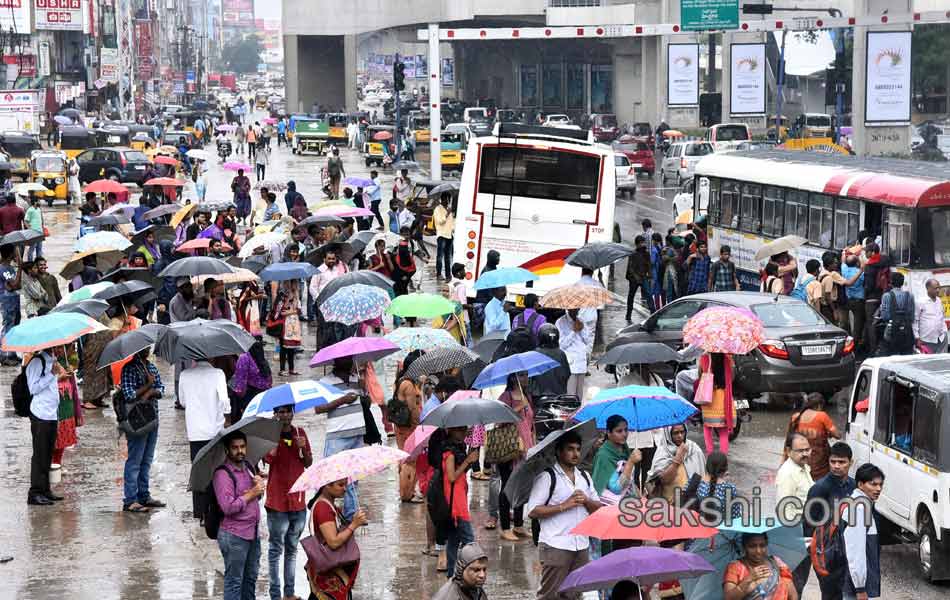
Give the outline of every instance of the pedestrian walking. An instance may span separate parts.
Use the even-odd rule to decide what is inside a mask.
[[[377,230],[381,231],[386,227],[379,209],[381,201],[381,184],[378,171],[372,170],[369,174],[373,184],[365,190],[369,196],[370,202],[370,209],[378,223]]]
[[[575,396],[583,402],[586,384],[586,374],[588,370],[589,348],[594,335],[592,329],[579,317],[579,309],[570,309],[554,323],[558,330],[560,347],[567,357],[570,367],[571,374],[567,386],[566,394]]]
[[[696,402],[701,406],[704,438],[707,455],[713,451],[713,431],[717,432],[720,451],[727,455],[729,448],[729,435],[734,427],[735,417],[733,394],[733,369],[734,361],[730,355],[719,353],[706,353],[699,358],[700,379],[705,375],[711,375],[713,380],[711,397],[703,398],[705,403]]]
[[[696,246],[696,251],[688,256],[685,262],[687,274],[687,279],[686,294],[704,293],[708,290],[709,278],[709,274],[711,266],[711,259],[708,254],[708,244],[704,241],[697,241]]]
[[[245,145],[247,136],[247,132],[244,128],[243,124],[238,124],[236,131],[235,129],[236,153],[239,155],[245,155]]]
[[[287,129],[287,123],[284,119],[280,119],[277,124],[276,128],[277,134],[277,144],[278,148],[287,143],[286,135]]]
[[[259,131],[259,124],[255,122],[254,126],[249,126],[245,137],[248,151],[248,160],[254,160],[259,142],[262,140]]]
[[[164,388],[158,368],[149,359],[150,349],[146,348],[138,353],[122,367],[120,386],[120,395],[117,400],[128,406],[136,402],[145,401],[151,403],[155,421],[142,427],[143,432],[134,434],[126,432],[127,448],[127,457],[124,469],[124,488],[123,511],[137,513],[148,512],[153,508],[163,508],[166,504],[150,495],[150,471],[157,443],[158,429],[158,401],[164,393]],[[123,414],[127,414],[124,407],[119,409]]]
[[[719,260],[712,264],[709,270],[709,279],[707,285],[707,289],[715,292],[728,291],[737,291],[741,289],[737,276],[735,263],[731,262],[731,247],[723,244],[720,248]]]
[[[231,412],[230,400],[227,390],[226,376],[222,370],[212,366],[206,359],[196,361],[195,365],[186,369],[181,373],[178,392],[180,405],[185,409],[186,434],[189,442],[191,461],[203,447],[225,427],[225,416]],[[202,520],[208,502],[203,490],[193,490],[193,517]]]
[[[345,478],[325,485],[319,490],[313,506],[312,527],[315,537],[332,552],[340,550],[347,544],[356,545],[355,538],[356,530],[369,524],[366,514],[361,508],[348,519],[336,506],[336,502],[347,494],[348,485]],[[307,562],[306,570],[311,591],[310,599],[331,600],[348,600],[356,580],[360,562],[356,560],[322,572],[318,571],[318,565]]]
[[[925,287],[926,294],[923,298],[915,299],[915,316],[913,324],[913,332],[919,348],[927,354],[941,354],[947,352],[948,344],[948,330],[944,316],[943,304],[940,295],[940,284],[935,278],[926,280]]]
[[[825,410],[825,396],[821,393],[815,392],[807,395],[804,405],[800,411],[793,414],[790,421],[787,433],[787,437],[795,433],[803,435],[808,439],[811,448],[808,461],[812,478],[817,481],[829,472],[829,453],[830,449],[829,438],[840,439],[841,435],[836,428],[832,419]]]
[[[250,195],[251,183],[249,179],[245,174],[243,169],[239,169],[236,176],[232,179],[231,186],[234,203],[237,208],[237,218],[246,226],[247,220],[251,213],[251,199]]]
[[[454,574],[458,553],[461,547],[474,542],[474,534],[471,523],[468,494],[469,489],[467,475],[468,470],[478,462],[479,448],[467,449],[465,440],[469,433],[469,427],[453,427],[445,430],[445,441],[438,447],[442,477],[442,481],[432,481],[430,485],[442,485],[444,497],[450,504],[449,522],[445,525],[444,538],[446,542],[447,576],[450,580]]]
[[[627,446],[628,430],[628,422],[622,416],[614,414],[608,417],[606,424],[606,437],[596,452],[591,473],[594,488],[604,505],[616,505],[628,494],[639,496],[639,491],[633,473],[642,456],[638,450],[632,450]],[[610,552],[610,542],[604,539],[599,545],[595,543],[592,548],[597,556]]]
[[[784,514],[780,516],[790,522],[801,517],[803,512],[802,508],[814,483],[810,471],[809,461],[811,450],[810,442],[807,437],[799,433],[791,433],[786,440],[784,449],[787,457],[776,474],[777,499],[781,501],[787,498],[794,498],[798,500],[799,504],[787,503],[783,505]],[[812,566],[810,558],[806,557],[799,565],[792,565],[794,586],[799,596],[806,585]]]
[[[331,155],[328,160],[326,168],[329,179],[330,191],[330,196],[333,200],[339,197],[341,178],[346,176],[344,165],[339,153],[339,149],[334,146],[331,151]]]
[[[53,492],[50,485],[50,474],[58,424],[59,391],[57,382],[59,377],[68,374],[47,351],[41,351],[25,358],[24,369],[31,398],[30,405],[30,427],[32,442],[32,455],[30,465],[30,486],[27,497],[27,505],[50,505],[64,498]]]
[[[268,329],[278,333],[279,354],[280,378],[287,375],[296,376],[300,375],[295,369],[295,355],[302,343],[302,334],[300,320],[301,311],[298,288],[300,283],[294,279],[283,282],[268,319]]]
[[[809,511],[809,517],[803,521],[803,534],[809,538],[814,534],[813,525],[828,517],[827,513],[822,515],[822,506],[831,507],[837,506],[837,501],[850,497],[856,486],[854,479],[848,475],[852,461],[852,450],[845,442],[838,442],[831,446],[829,453],[829,473],[816,481],[809,491],[806,507]],[[828,565],[830,571],[826,577],[817,574],[822,600],[842,600],[842,581],[846,564]]]
[[[864,266],[856,255],[846,255],[844,263],[841,267],[842,277],[849,281],[854,280],[853,284],[845,286],[846,308],[842,319],[846,325],[845,329],[849,331],[854,339],[856,349],[863,354],[867,353],[866,345],[865,304],[865,277]]]
[[[437,239],[436,274],[438,279],[443,277],[447,280],[451,280],[451,271],[453,248],[453,241],[455,225],[455,216],[451,208],[451,195],[444,192],[441,196],[439,205],[433,210],[433,218]]]
[[[361,396],[365,393],[358,377],[353,374],[353,361],[348,358],[342,358],[334,361],[331,373],[320,380],[322,384],[334,386],[349,392],[328,403],[314,408],[315,414],[327,414],[324,451],[323,456],[328,457],[345,450],[361,448],[364,444],[364,436],[367,432],[367,424],[365,420]],[[346,484],[343,508],[343,517],[347,520],[352,520],[359,510],[357,482]]]
[[[735,499],[739,496],[737,488],[734,484],[728,481],[728,458],[723,452],[713,451],[706,459],[705,471],[696,488],[695,496],[697,503],[701,503],[707,498],[715,498],[720,512],[719,516],[727,523],[741,518],[742,514],[740,503],[729,503],[731,499]],[[728,507],[729,515],[725,513]]]
[[[654,482],[656,495],[670,502],[674,501],[677,489],[685,489],[698,483],[705,471],[706,458],[698,444],[687,438],[686,424],[680,424],[665,428],[657,440],[657,448],[650,471],[647,477],[648,481]]]
[[[38,268],[36,262],[24,262],[21,266],[22,275],[21,280],[21,290],[23,311],[28,319],[48,312],[51,307],[46,291],[40,282]]]
[[[916,312],[914,297],[910,292],[902,289],[904,282],[904,275],[896,271],[890,273],[890,289],[882,295],[878,312],[876,316],[874,325],[878,347],[876,356],[908,355],[913,353],[915,345],[915,338],[913,326]]]
[[[24,220],[29,229],[37,232],[42,235],[44,234],[44,221],[42,212],[40,206],[40,198],[34,194],[30,196],[30,205],[25,212],[25,216]],[[43,256],[43,239],[42,236],[39,240],[29,245],[29,250],[27,256],[27,260],[32,261]]]
[[[506,485],[515,467],[523,461],[524,454],[536,444],[536,434],[534,428],[534,420],[533,401],[528,391],[528,375],[522,372],[509,375],[506,384],[505,390],[498,399],[508,405],[519,418],[515,425],[521,446],[524,450],[516,457],[510,460],[495,464],[500,476],[501,489]],[[524,527],[524,506],[512,506],[506,494],[502,490],[499,500],[499,513],[501,525],[500,539],[508,541],[518,541],[531,535]]]
[[[259,183],[266,178],[266,169],[270,159],[270,147],[265,144],[259,144],[255,155],[256,177],[258,183]]]
[[[3,204],[0,208],[0,235],[5,235],[14,231],[24,229],[25,211],[17,205],[15,195],[9,194],[3,199]]]
[[[647,306],[652,314],[653,310],[653,302],[651,290],[651,268],[650,253],[646,243],[646,239],[642,234],[635,237],[635,252],[628,258],[626,276],[628,283],[627,306],[626,321],[630,321],[637,291],[641,291],[641,303]]]
[[[863,501],[853,504],[853,514],[847,515],[848,523],[843,532],[847,568],[845,572],[843,595],[844,600],[864,600],[881,597],[880,541],[878,535],[877,514],[868,504],[872,506],[878,501],[883,488],[885,476],[880,468],[870,463],[866,463],[857,468],[855,475],[856,488],[850,498]]]

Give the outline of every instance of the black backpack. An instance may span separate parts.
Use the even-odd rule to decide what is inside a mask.
[[[556,476],[553,467],[548,467],[543,472],[548,474],[550,480],[549,491],[544,504],[546,507],[550,502],[556,486]],[[539,519],[532,518],[531,529],[532,541],[535,546],[538,546],[541,527]],[[583,470],[579,468],[576,470],[579,471],[589,486],[593,485],[587,473]]]
[[[905,299],[903,306],[898,300],[897,294],[892,290],[885,293],[891,297],[891,318],[886,323],[884,328],[883,337],[884,341],[892,346],[903,347],[913,345],[914,337],[912,326],[914,316],[909,309],[909,301]]]
[[[452,527],[452,503],[454,499],[455,484],[452,485],[449,498],[446,498],[444,492],[444,472],[440,465],[435,471],[430,481],[426,497],[426,502],[428,513],[433,524],[437,530],[443,530]]]
[[[207,496],[203,515],[201,515],[206,534],[211,539],[217,539],[218,534],[224,514],[218,502],[214,487],[214,476],[218,471],[223,469],[229,475],[236,492],[237,482],[233,473],[224,465],[220,465],[215,470],[212,476],[212,480],[208,485],[205,492]],[[245,461],[244,466],[250,470],[252,474],[256,473],[254,467],[249,463]]]
[[[398,390],[403,380],[396,381],[395,390],[392,397],[387,404],[387,417],[390,423],[397,426],[404,427],[408,427],[411,422],[411,414],[407,403],[397,397]]]
[[[19,417],[28,418],[31,416],[30,408],[32,397],[29,387],[26,371],[29,362],[22,367],[20,374],[16,376],[11,385],[11,392],[13,400],[14,410],[15,415]],[[45,374],[46,365],[44,357],[40,354],[36,354],[32,358],[39,358],[42,363],[42,373]]]

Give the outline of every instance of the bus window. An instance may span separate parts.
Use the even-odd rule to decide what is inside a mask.
[[[835,205],[835,241],[834,248],[839,249],[846,248],[849,244],[857,239],[857,234],[859,229],[860,203],[857,201],[849,199],[837,198]]]
[[[921,246],[933,245],[934,264],[940,266],[950,266],[950,211],[945,207],[938,207],[929,209],[920,209],[919,220],[921,227],[920,237],[925,239],[921,240]],[[928,229],[926,224],[930,222],[930,240],[927,239]]]
[[[784,215],[784,207],[783,188],[772,186],[766,186],[764,190],[763,200],[762,229],[762,233],[768,235],[778,237],[783,235]]]
[[[810,199],[809,214],[808,240],[825,248],[831,247],[832,237],[832,229],[833,225],[832,221],[833,213],[832,209],[833,201],[831,197],[819,194],[812,194]]]
[[[807,192],[789,189],[786,193],[785,215],[786,235],[797,235],[807,239],[808,229],[808,218]]]
[[[745,184],[742,186],[741,209],[741,221],[743,230],[752,233],[758,233],[761,227],[761,186],[754,184]]]
[[[740,221],[740,208],[739,183],[728,181],[722,183],[721,192],[721,224],[729,228],[738,229]]]
[[[478,193],[508,195],[534,198],[596,204],[598,197],[600,166],[600,157],[556,150],[515,147],[485,147],[482,152],[482,169],[478,184]]]
[[[890,208],[885,211],[885,236],[884,243],[887,253],[897,265],[910,265],[912,232],[910,211]]]
[[[720,180],[712,177],[708,179],[708,202],[707,209],[708,219],[711,224],[720,224],[721,211],[720,194]],[[695,214],[701,214],[701,203],[694,206]]]

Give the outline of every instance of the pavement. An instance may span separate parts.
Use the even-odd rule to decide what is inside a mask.
[[[0,599],[39,600],[70,598],[77,600],[221,598],[222,594],[222,563],[216,543],[206,537],[191,513],[191,498],[186,488],[189,464],[183,412],[174,410],[168,394],[161,404],[158,445],[151,476],[153,496],[168,502],[168,508],[148,514],[121,513],[122,483],[125,442],[118,437],[111,409],[86,412],[86,425],[79,429],[79,444],[65,453],[62,481],[53,488],[67,498],[53,507],[28,507],[25,503],[31,452],[29,422],[14,416],[9,390],[16,369],[0,367],[0,418],[4,434],[0,439],[0,553],[14,558],[0,566]],[[362,561],[353,597],[359,599],[429,599],[444,581],[432,558],[424,556],[424,506],[398,503],[396,475],[391,471],[360,483],[360,502],[369,515],[370,525],[358,533]],[[774,474],[781,461],[781,449],[790,411],[787,407],[758,407],[730,449],[730,476],[741,492],[761,485],[765,507],[774,506]],[[497,600],[533,598],[540,570],[535,549],[530,542],[499,542],[496,531],[485,531],[488,484],[472,481],[471,504],[476,537],[489,554],[488,597]],[[948,587],[925,584],[917,573],[914,547],[897,545],[883,550],[883,598],[927,600],[947,598]],[[671,189],[663,189],[644,179],[635,198],[618,200],[617,217],[625,239],[632,238],[643,217],[652,219],[655,230],[664,231],[672,222]],[[319,198],[319,173],[327,159],[293,156],[288,149],[275,147],[267,179],[296,180],[300,192],[312,202]],[[78,210],[60,204],[44,211],[52,235],[44,244],[51,272],[58,272],[71,252],[78,228]],[[208,199],[230,198],[230,174],[214,166],[210,175]],[[315,448],[323,448],[324,419],[310,413],[297,416]],[[602,316],[601,335],[608,340],[623,323],[622,307],[609,307]],[[343,152],[347,175],[365,176],[368,172],[357,152]],[[267,598],[266,523],[262,522],[263,549],[257,596]],[[298,552],[296,593],[304,598],[308,595],[303,552]],[[439,291],[431,264],[423,268],[423,290]],[[592,385],[607,386],[613,381],[605,374],[595,370]],[[170,392],[172,373],[166,364],[157,361]],[[802,596],[807,600],[820,598],[813,580]],[[626,285],[618,268],[614,290],[625,295]],[[843,404],[830,409],[839,427],[843,424]],[[314,350],[314,335],[305,335],[304,358]],[[384,189],[390,189],[392,173],[382,173]],[[323,376],[316,369],[306,376]],[[270,353],[276,374],[276,356]]]

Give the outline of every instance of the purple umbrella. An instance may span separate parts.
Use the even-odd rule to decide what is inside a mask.
[[[648,587],[664,581],[697,577],[716,570],[705,558],[692,553],[666,548],[642,546],[615,551],[570,573],[564,581],[559,591],[563,593],[574,593],[606,589],[623,580],[633,580],[643,587]]]
[[[383,338],[363,337],[351,337],[322,349],[314,355],[310,362],[310,366],[313,367],[332,363],[335,359],[347,357],[366,362],[374,361],[396,352],[400,351],[400,347]]]

